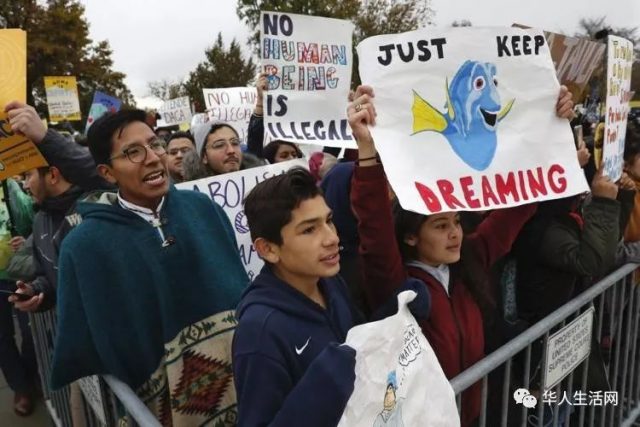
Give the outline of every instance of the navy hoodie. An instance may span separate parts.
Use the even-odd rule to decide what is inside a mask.
[[[359,243],[357,224],[357,220],[352,210],[350,198],[351,184],[354,168],[354,162],[337,163],[326,175],[320,183],[326,203],[333,211],[333,221],[340,239],[340,245],[344,248],[341,252],[341,262],[344,258],[344,255],[353,256],[357,256]]]
[[[245,292],[236,312],[239,322],[235,333],[233,345],[233,367],[238,400],[238,427],[303,425],[309,427],[325,427],[337,425],[353,389],[355,378],[355,351],[347,346],[330,345],[344,342],[348,331],[355,323],[346,285],[339,276],[319,280],[319,287],[325,298],[327,309],[323,308],[297,290],[275,276],[267,264]]]

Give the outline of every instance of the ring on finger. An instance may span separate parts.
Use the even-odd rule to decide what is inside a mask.
[[[356,112],[360,112],[362,109],[362,104],[358,103],[356,104],[355,104],[354,108]]]

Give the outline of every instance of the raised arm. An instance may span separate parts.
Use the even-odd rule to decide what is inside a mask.
[[[401,286],[407,276],[396,241],[391,206],[387,188],[388,184],[382,166],[377,159],[377,153],[368,126],[375,124],[375,109],[373,105],[373,90],[367,86],[361,86],[357,89],[354,101],[348,107],[349,122],[358,145],[359,159],[355,167],[351,190],[351,198],[352,208],[358,221],[358,230],[360,241],[359,251],[363,262],[364,290],[372,310],[376,310],[392,298],[397,288]]]
[[[88,149],[83,147],[52,129],[47,130],[33,107],[14,100],[5,107],[11,124],[12,130],[23,134],[36,144],[46,161],[60,170],[65,179],[87,191],[97,189],[110,189],[114,187],[100,177],[96,169],[95,163]]]
[[[255,155],[260,158],[264,158],[263,152],[264,134],[263,100],[264,93],[267,89],[267,73],[261,73],[258,78],[256,85],[257,93],[256,103],[253,114],[251,116],[248,127],[247,142],[247,151]]]

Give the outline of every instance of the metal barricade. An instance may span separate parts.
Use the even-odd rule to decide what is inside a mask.
[[[462,392],[477,383],[481,383],[481,411],[478,425],[523,426],[632,426],[640,417],[640,347],[639,343],[640,303],[640,286],[633,283],[633,273],[638,264],[628,264],[617,270],[450,381],[461,408]],[[586,344],[591,348],[583,355],[579,352]],[[589,329],[592,336],[585,336]],[[604,385],[603,389],[592,389]]]
[[[614,272],[450,381],[461,407],[461,393],[480,381],[482,386],[479,426],[551,426],[571,425],[586,426],[632,426],[640,416],[640,287],[633,282],[633,273],[638,264],[628,264]],[[55,392],[50,391],[49,380],[56,326],[55,312],[31,314],[31,325],[44,396],[52,419],[58,427],[83,425],[90,427],[132,426],[155,427],[161,425],[145,405],[127,385],[111,376],[87,378]],[[544,387],[553,371],[547,363],[557,355],[548,353],[549,344],[567,331],[580,330],[580,325],[573,327],[576,322],[586,324],[590,322],[593,340],[598,346],[592,346],[584,359],[567,372],[549,387]],[[596,365],[601,365],[603,376],[608,383],[606,389],[589,389]],[[516,389],[523,389],[537,401],[534,406],[516,402],[512,397]],[[75,407],[71,402],[82,394]],[[495,402],[494,396],[500,397],[499,402]]]
[[[49,382],[56,330],[56,319],[55,312],[51,310],[46,312],[30,314],[30,321],[43,393],[47,408],[53,422],[58,427],[115,427],[126,426],[159,427],[160,423],[129,386],[111,376],[99,377],[95,376],[84,378],[60,390],[52,391]]]

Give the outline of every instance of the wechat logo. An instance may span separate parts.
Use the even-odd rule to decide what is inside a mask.
[[[536,397],[530,394],[529,390],[523,388],[519,388],[514,392],[513,397],[517,404],[521,404],[527,408],[532,409],[537,405],[537,401]]]

